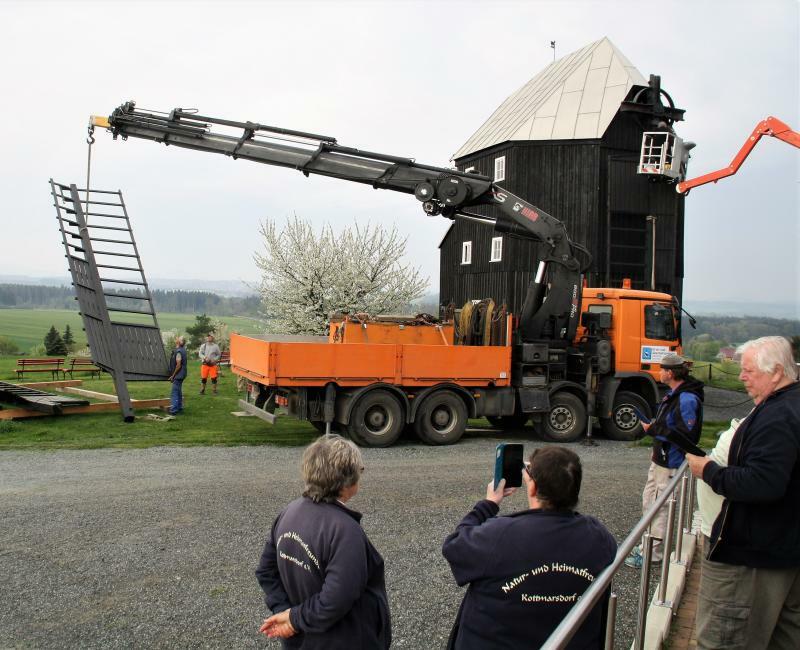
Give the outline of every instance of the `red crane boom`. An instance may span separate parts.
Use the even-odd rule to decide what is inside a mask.
[[[778,138],[800,149],[800,134],[793,130],[785,123],[774,117],[768,117],[757,125],[744,144],[733,159],[728,167],[691,179],[678,183],[676,189],[678,193],[686,193],[692,188],[712,182],[716,183],[720,179],[735,174],[761,138],[765,135]]]

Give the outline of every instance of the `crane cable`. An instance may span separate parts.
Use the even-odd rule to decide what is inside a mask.
[[[86,141],[88,146],[87,159],[86,185],[85,194],[85,210],[84,219],[88,227],[89,198],[90,192],[91,157],[92,151],[92,146],[95,142],[95,139],[93,135],[95,126],[90,124],[88,128],[88,135]]]

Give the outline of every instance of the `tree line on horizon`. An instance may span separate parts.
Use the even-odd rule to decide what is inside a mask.
[[[212,313],[226,315],[258,316],[259,312],[260,299],[259,295],[243,296],[223,296],[207,291],[172,290],[154,289],[151,293],[156,311],[161,312],[194,314],[203,313]],[[38,308],[78,310],[78,306],[73,288],[66,286],[25,285],[21,284],[0,284],[0,308]],[[137,292],[127,292],[133,295]]]

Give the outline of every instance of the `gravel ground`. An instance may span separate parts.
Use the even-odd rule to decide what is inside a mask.
[[[279,510],[301,491],[298,468],[301,448],[242,447],[0,453],[0,648],[243,647],[278,647],[256,633],[266,610],[253,574],[268,528]],[[363,526],[386,560],[388,590],[393,619],[394,648],[442,648],[462,595],[440,553],[441,542],[484,491],[491,474],[494,447],[501,434],[473,430],[456,446],[433,448],[407,441],[389,449],[364,449],[367,469],[353,507],[364,512]],[[650,450],[600,439],[596,447],[573,446],[585,463],[581,510],[599,517],[620,542],[640,517],[641,496]],[[614,583],[619,599],[617,639],[620,648],[630,644],[637,600],[638,572],[623,568]],[[746,413],[750,405],[728,406],[744,401],[744,394],[708,389],[706,419],[721,420]],[[527,450],[544,443],[528,440],[530,429],[507,437],[526,442]],[[525,507],[520,493],[503,506],[505,511]]]
[[[278,647],[256,633],[266,610],[253,573],[268,528],[279,510],[302,490],[298,475],[300,448],[243,447],[237,448],[163,448],[116,451],[3,452],[0,456],[0,588],[0,647],[118,648],[123,647]],[[491,472],[496,434],[472,432],[456,446],[434,448],[408,442],[389,449],[364,449],[367,470],[353,506],[364,513],[363,526],[385,559],[395,648],[442,648],[463,592],[454,583],[440,552],[442,540],[483,493]],[[648,463],[648,449],[600,440],[597,447],[572,446],[583,458],[584,470],[581,510],[598,516],[621,541],[640,516],[640,496]],[[630,643],[639,573],[624,568],[614,586],[620,596],[618,638],[621,647]],[[525,507],[520,493],[503,506],[506,511]],[[529,449],[542,443],[517,436]]]

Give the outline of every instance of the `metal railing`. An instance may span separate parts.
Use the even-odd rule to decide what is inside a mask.
[[[641,539],[643,559],[637,617],[637,625],[633,645],[634,650],[641,650],[644,646],[648,602],[649,598],[653,542],[657,539],[649,534],[649,526],[659,511],[666,503],[668,510],[667,527],[662,541],[663,555],[659,588],[656,599],[656,604],[671,606],[666,597],[673,534],[675,529],[674,520],[676,500],[675,493],[680,483],[680,489],[677,542],[675,546],[675,562],[681,563],[683,534],[690,532],[693,513],[693,483],[688,470],[688,463],[684,461],[666,488],[619,546],[615,559],[592,583],[541,648],[548,650],[559,650],[567,645],[591,611],[602,599],[610,587],[617,572],[623,565],[627,556]],[[605,640],[605,650],[613,650],[614,644],[617,603],[616,594],[611,593],[608,609]]]

